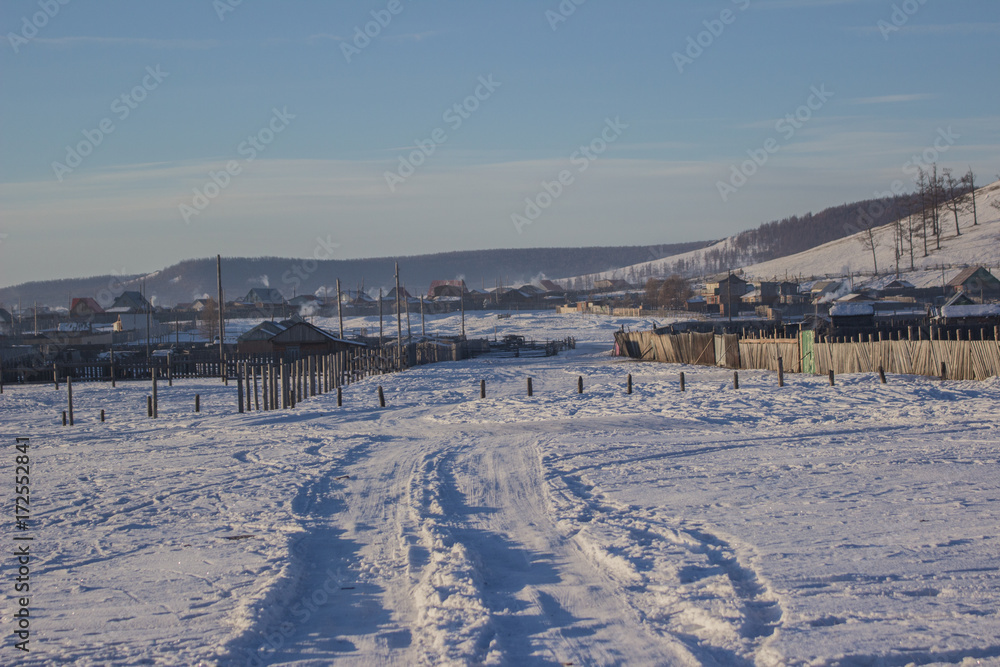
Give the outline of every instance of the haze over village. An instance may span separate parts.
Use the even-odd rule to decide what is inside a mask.
[[[1000,665],[1000,533],[1000,100],[995,86],[1000,7],[986,0],[795,0],[458,2],[292,0],[284,3],[12,0],[0,6],[4,95],[0,100],[0,434],[7,505],[0,664],[333,665]]]

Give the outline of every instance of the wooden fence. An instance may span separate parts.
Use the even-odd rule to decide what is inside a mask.
[[[798,338],[741,338],[735,334],[659,334],[647,332],[615,332],[615,354],[643,360],[684,364],[713,365],[734,369],[757,369],[777,371],[779,358],[786,372],[800,372],[824,375],[831,371],[835,373],[876,373],[881,369],[888,373],[923,375],[959,380],[979,380],[1000,375],[1000,336],[989,337],[982,331],[976,340],[964,339],[951,340],[906,338],[875,340],[873,336],[858,336],[851,340],[823,338],[816,342],[813,331],[803,331]]]

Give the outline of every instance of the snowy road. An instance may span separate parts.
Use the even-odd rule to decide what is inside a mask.
[[[891,377],[886,387],[868,376],[842,376],[833,388],[822,378],[790,376],[780,391],[770,373],[741,372],[741,390],[733,391],[727,370],[687,367],[688,392],[678,392],[676,367],[610,359],[604,352],[615,321],[540,315],[515,317],[503,325],[562,337],[574,329],[584,341],[577,350],[550,359],[482,359],[420,368],[352,385],[340,410],[331,396],[317,397],[283,413],[233,414],[235,388],[205,380],[160,387],[160,420],[144,418],[145,385],[74,386],[77,426],[58,426],[66,392],[46,387],[11,387],[0,398],[1,437],[31,436],[34,531],[32,651],[24,656],[5,644],[2,664],[209,664],[818,665],[997,664],[1000,660],[1000,535],[1000,381],[944,384],[924,378]],[[377,383],[384,386],[389,407],[377,408]],[[635,394],[624,394],[624,375],[635,375]],[[191,412],[195,392],[202,395],[203,413]],[[525,378],[534,378],[535,396],[526,397]],[[478,399],[481,378],[486,378],[488,398]],[[585,377],[585,392],[576,394],[576,376]]]

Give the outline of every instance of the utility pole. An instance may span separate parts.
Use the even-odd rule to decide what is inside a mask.
[[[422,338],[426,338],[425,320],[424,309],[424,298],[422,294],[420,297],[420,303],[421,325],[421,334]]]
[[[217,281],[218,303],[219,335],[219,349],[220,373],[225,380],[226,371],[225,368],[224,345],[224,304],[221,271],[221,255],[217,255]]]
[[[150,324],[151,316],[150,311],[151,305],[146,297],[145,280],[143,278],[141,296],[145,302],[146,320],[147,327],[146,328],[146,347],[147,363],[150,363],[151,372],[152,372],[150,342],[151,334],[151,328]]]
[[[340,280],[341,279],[337,278],[337,294],[338,316],[339,322],[340,338],[343,339],[344,337],[344,328],[343,323],[342,304]]]
[[[401,299],[398,261],[395,264],[395,300],[397,323],[397,345],[402,346],[401,323],[401,318],[400,303]]]
[[[729,315],[729,320],[731,323],[733,319],[732,308],[732,270],[729,270],[727,282],[727,295]]]

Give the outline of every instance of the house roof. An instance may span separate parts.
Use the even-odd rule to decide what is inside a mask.
[[[978,266],[976,267],[969,267],[963,270],[946,284],[949,287],[959,287],[964,285],[971,279],[977,277],[990,284],[1000,283],[989,271],[982,267]]]
[[[949,306],[970,305],[975,303],[965,292],[958,291],[945,302],[944,306]]]
[[[82,298],[73,298],[71,302],[71,311],[75,310],[79,307],[83,307],[94,313],[103,313],[104,310],[93,297],[84,297]]]
[[[295,337],[295,342],[310,341],[321,341],[326,340],[356,346],[365,347],[365,344],[340,338],[314,325],[304,321],[294,322],[294,323],[272,336],[269,340],[273,343],[281,343],[290,342]]]
[[[540,285],[544,290],[552,292],[560,292],[565,291],[563,287],[553,281],[545,279],[540,281]]]
[[[244,299],[244,301],[252,303],[257,303],[273,305],[282,305],[286,303],[285,299],[278,290],[270,288],[252,288]]]

